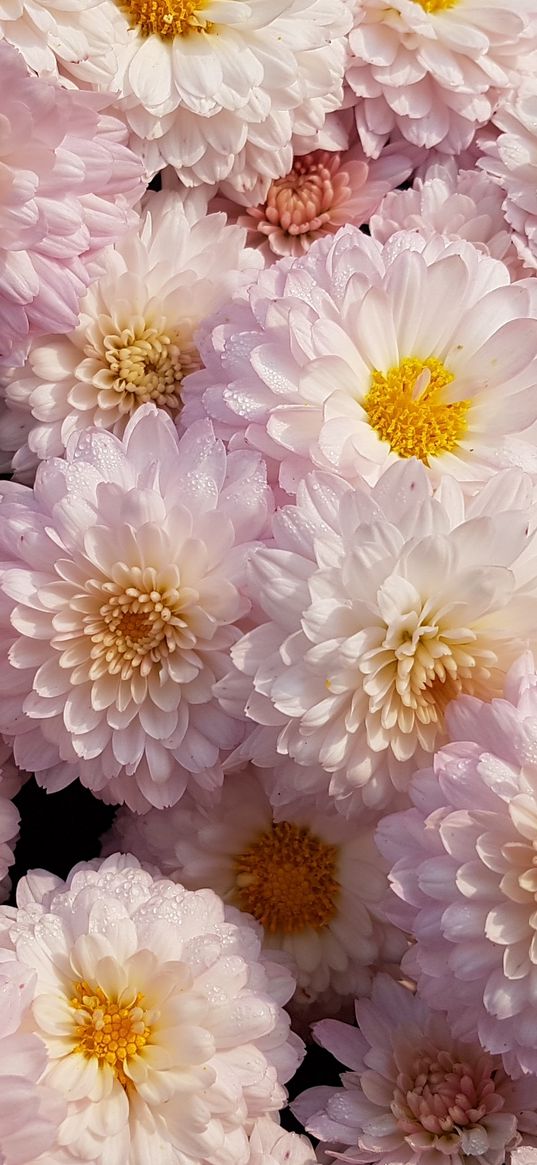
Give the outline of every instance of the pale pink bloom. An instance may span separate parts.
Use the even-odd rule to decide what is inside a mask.
[[[236,624],[251,608],[242,590],[245,559],[252,540],[264,529],[269,501],[264,468],[257,454],[238,451],[227,456],[208,422],[193,426],[180,442],[167,413],[147,403],[134,414],[121,440],[107,432],[88,430],[68,446],[66,460],[50,459],[39,468],[34,489],[5,483],[0,504],[2,677],[0,703],[0,727],[13,742],[16,762],[36,773],[38,781],[52,792],[77,778],[107,801],[124,801],[137,811],[178,801],[189,781],[209,789],[221,782],[220,755],[238,742],[243,728],[222,712],[211,696],[213,683],[229,669],[229,649],[240,633]]]
[[[231,653],[236,669],[215,687],[224,709],[258,724],[243,746],[255,761],[270,749],[305,766],[321,765],[326,774],[326,789],[346,814],[360,810],[363,799],[370,807],[386,805],[395,788],[404,789],[416,768],[445,739],[444,710],[461,692],[476,693],[488,699],[502,691],[505,673],[527,642],[537,639],[537,551],[535,547],[534,488],[529,478],[515,470],[499,472],[474,498],[466,501],[456,481],[445,476],[435,495],[422,464],[413,460],[392,466],[372,490],[362,484],[353,488],[333,475],[310,474],[298,489],[297,505],[284,508],[274,519],[275,546],[256,549],[249,564],[249,588],[260,612],[259,624],[235,645]]]
[[[519,465],[530,472],[537,473],[535,441],[524,433],[537,418],[537,283],[531,278],[512,285],[508,268],[464,240],[451,241],[435,233],[428,240],[413,230],[395,234],[384,246],[350,225],[333,236],[318,240],[302,258],[282,260],[262,273],[247,293],[240,293],[214,320],[200,346],[204,369],[185,378],[182,393],[185,404],[181,420],[186,427],[195,417],[210,414],[222,436],[262,450],[282,488],[292,494],[312,463],[351,480],[375,482],[389,464],[415,456],[424,462],[436,481],[447,472],[472,489],[506,465]]]
[[[458,169],[455,159],[446,158],[441,162],[435,162],[428,166],[422,176],[416,177],[412,189],[388,192],[369,221],[371,235],[383,245],[395,233],[402,230],[414,230],[426,238],[441,233],[451,239],[461,238],[469,241],[480,251],[506,263],[513,279],[521,278],[526,274],[513,241],[512,232],[503,210],[504,195],[495,182],[481,171]]]
[[[264,948],[283,951],[290,957],[297,982],[297,1002],[309,1004],[325,991],[343,995],[362,995],[370,989],[371,969],[382,964],[398,965],[408,943],[399,930],[385,923],[377,907],[387,894],[386,867],[374,844],[375,820],[365,823],[347,822],[325,798],[305,797],[278,810],[270,804],[271,773],[260,774],[252,767],[226,775],[221,797],[216,802],[213,795],[198,805],[188,797],[170,811],[155,810],[141,817],[120,810],[105,849],[132,852],[143,862],[158,866],[164,873],[192,889],[210,887],[227,903],[253,915],[264,927]]]
[[[237,912],[226,908],[211,890],[192,892],[141,869],[135,857],[116,855],[101,862],[79,863],[65,882],[42,871],[34,871],[18,885],[17,910],[5,917],[4,943],[12,947],[15,957],[36,976],[29,1027],[45,1044],[49,1058],[41,1080],[67,1101],[67,1115],[57,1137],[68,1159],[110,1165],[136,1165],[140,1162],[182,1165],[248,1165],[251,1121],[281,1107],[287,1097],[282,1083],[294,1073],[304,1052],[301,1041],[289,1031],[289,1018],[282,1006],[293,992],[294,980],[286,968],[262,958],[257,927]],[[42,1165],[55,1165],[54,1151],[43,1157]]]
[[[489,135],[483,146],[484,155],[477,163],[498,183],[504,197],[503,207],[506,219],[513,231],[513,241],[523,263],[530,268],[537,268],[537,86],[527,84],[501,101],[493,116],[493,123],[500,132],[495,136]]]
[[[317,1158],[312,1145],[308,1138],[283,1130],[276,1121],[265,1116],[257,1120],[250,1135],[250,1156],[248,1165],[315,1165]]]
[[[181,410],[181,383],[186,374],[202,366],[195,340],[197,328],[243,284],[252,279],[263,262],[257,252],[245,246],[246,232],[238,226],[227,225],[223,213],[194,218],[190,212],[187,218],[181,198],[175,192],[148,193],[138,231],[99,255],[97,277],[81,301],[77,327],[66,336],[50,335],[32,343],[25,367],[11,371],[5,386],[7,407],[0,421],[0,445],[16,452],[11,466],[27,481],[30,468],[46,457],[62,455],[71,436],[94,425],[121,436],[131,415],[141,404],[151,401],[173,415]]]
[[[414,808],[387,818],[379,825],[378,842],[392,866],[391,880],[394,893],[387,909],[397,922],[413,933],[417,941],[408,958],[408,968],[428,1004],[449,1012],[456,1034],[464,1038],[475,1031],[486,1050],[504,1054],[505,1067],[513,1076],[525,1072],[537,1073],[535,1026],[535,964],[537,957],[537,917],[535,912],[537,813],[535,743],[537,728],[537,683],[532,656],[524,657],[508,678],[504,698],[485,703],[465,695],[452,705],[446,718],[451,741],[435,755],[432,768],[416,776],[410,790]]]
[[[171,164],[186,185],[215,184],[227,179],[235,190],[247,191],[264,181],[264,194],[273,178],[284,175],[292,164],[292,134],[314,138],[328,113],[341,107],[348,32],[352,22],[349,0],[265,0],[262,6],[249,0],[229,4],[229,0],[188,0],[172,9],[131,0],[117,6],[112,0],[103,0],[97,11],[111,27],[109,53],[92,55],[88,61],[68,66],[71,77],[99,88],[115,90],[133,135],[131,139],[151,174]]]
[[[0,953],[0,1160],[3,1165],[29,1165],[55,1143],[59,1126],[65,1115],[65,1103],[54,1091],[38,1082],[47,1065],[47,1051],[43,1041],[31,1032],[32,1018],[29,1010],[35,986],[35,974],[27,967],[18,962],[3,948]],[[5,926],[3,918],[0,925]]]
[[[46,332],[67,332],[77,322],[79,301],[91,279],[88,261],[105,244],[116,241],[137,219],[129,207],[143,192],[140,161],[125,147],[126,130],[116,118],[98,112],[107,103],[94,95],[64,89],[52,81],[41,80],[29,73],[20,54],[0,41],[0,63],[3,97],[0,136],[0,163],[3,169],[0,196],[0,257],[2,272],[0,295],[0,364],[23,362],[31,338]]]
[[[534,69],[531,54],[535,47],[535,18],[537,14],[534,0],[524,0],[514,8],[505,0],[458,0],[367,0],[355,10],[355,23],[349,39],[352,54],[345,77],[357,97],[356,122],[365,152],[376,157],[389,135],[398,130],[405,139],[417,146],[440,149],[447,154],[458,154],[469,146],[477,127],[489,121],[499,93],[518,83],[521,75]]]
[[[313,1027],[316,1040],[352,1070],[342,1075],[342,1088],[315,1087],[306,1091],[291,1104],[294,1112],[313,1135],[339,1149],[338,1159],[358,1165],[471,1165],[503,1165],[507,1153],[521,1141],[520,1131],[537,1132],[535,1085],[530,1081],[514,1084],[502,1069],[500,1058],[486,1054],[476,1040],[461,1042],[444,1018],[430,1011],[418,994],[382,974],[374,982],[371,999],[356,1001],[357,1028],[334,1020],[321,1021]]]
[[[217,199],[214,205],[226,211],[230,219],[249,230],[249,242],[261,248],[267,261],[285,255],[300,256],[307,251],[316,238],[335,233],[345,223],[361,224],[367,222],[383,196],[408,177],[413,165],[398,148],[387,146],[378,161],[367,160],[360,145],[356,145],[344,153],[319,150],[300,156],[295,155],[292,168],[287,175],[272,182],[263,205],[247,205],[246,209],[228,199]]]

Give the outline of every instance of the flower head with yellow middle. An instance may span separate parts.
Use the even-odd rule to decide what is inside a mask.
[[[407,944],[403,932],[386,923],[379,908],[387,887],[384,864],[374,843],[375,819],[348,823],[325,797],[305,796],[277,809],[270,801],[276,799],[273,774],[250,767],[226,776],[220,800],[198,805],[189,798],[168,812],[152,811],[142,817],[121,809],[105,848],[131,851],[142,861],[158,865],[169,876],[194,889],[210,886],[228,903],[253,916],[264,926],[264,948],[284,951],[292,959],[297,981],[296,1002],[302,1006],[329,992],[336,1007],[342,996],[368,993],[372,967],[398,964]]]
[[[261,273],[247,300],[237,298],[215,321],[210,339],[202,345],[203,370],[184,378],[185,424],[206,412],[217,420],[222,435],[243,431],[248,442],[280,464],[280,484],[291,494],[312,463],[349,479],[374,483],[391,462],[415,457],[423,462],[436,481],[446,472],[473,488],[504,466],[517,465],[537,473],[535,442],[527,433],[537,418],[537,290],[532,279],[511,283],[508,267],[463,240],[451,241],[439,234],[426,239],[414,230],[397,233],[383,246],[349,225],[332,238],[316,241],[304,258],[282,262]]]
[[[44,1154],[43,1165],[73,1160],[112,1165],[134,1165],[142,1161],[174,1165],[245,1165],[249,1158],[248,1131],[253,1120],[279,1108],[286,1098],[281,1082],[293,1074],[301,1058],[302,1042],[289,1032],[289,1020],[281,1006],[293,989],[293,978],[285,968],[260,960],[260,938],[253,924],[222,904],[212,891],[191,892],[142,870],[135,858],[116,855],[103,861],[76,866],[66,882],[38,870],[18,886],[18,910],[3,908],[0,917],[4,946],[13,947],[13,956],[36,975],[30,1026],[45,1044],[49,1058],[42,1080],[69,1103],[58,1137],[58,1153]]]

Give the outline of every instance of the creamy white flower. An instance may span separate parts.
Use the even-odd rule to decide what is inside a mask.
[[[148,193],[140,228],[116,247],[107,248],[99,258],[100,274],[80,303],[80,316],[77,328],[66,336],[48,335],[33,344],[24,368],[12,370],[4,389],[7,405],[0,420],[0,447],[16,450],[11,467],[26,481],[37,461],[63,454],[71,436],[94,425],[121,436],[132,413],[149,400],[173,415],[181,409],[181,384],[185,375],[202,366],[195,340],[196,330],[206,317],[222,305],[241,284],[253,278],[263,261],[256,250],[245,248],[246,230],[227,224],[224,214],[186,216],[180,196],[173,192]]]
[[[505,672],[528,639],[537,640],[537,611],[534,489],[529,478],[514,470],[498,474],[467,503],[456,481],[446,476],[434,495],[422,464],[409,460],[389,468],[374,489],[352,488],[335,476],[311,474],[299,488],[296,507],[284,508],[274,520],[276,547],[257,550],[252,557],[250,588],[268,620],[243,637],[231,652],[237,670],[215,688],[225,708],[260,725],[245,744],[254,760],[268,745],[306,766],[320,764],[326,772],[327,789],[348,813],[362,804],[383,805],[391,795],[390,781],[400,788],[443,738],[445,708],[463,691],[489,699],[502,690]]]
[[[137,1165],[141,1162],[178,1165],[246,1165],[249,1158],[248,1133],[252,1120],[280,1107],[286,1098],[281,1082],[294,1073],[302,1054],[302,1042],[289,1032],[289,1019],[281,1007],[293,990],[292,976],[283,967],[261,960],[257,928],[237,912],[227,910],[212,891],[190,892],[166,880],[156,880],[131,857],[114,856],[104,861],[78,865],[65,882],[38,870],[18,885],[18,908],[2,917],[3,941],[24,966],[36,974],[29,1030],[40,1036],[49,1054],[42,1081],[67,1101],[67,1114],[59,1129],[59,1157],[103,1165]],[[59,1161],[53,1150],[43,1157],[43,1165]]]
[[[257,1120],[250,1136],[250,1156],[249,1165],[313,1165],[317,1160],[315,1152],[308,1138],[284,1130],[273,1120],[265,1117]]]
[[[286,952],[291,958],[298,988],[295,1003],[308,1004],[328,990],[338,995],[365,994],[370,987],[372,967],[398,963],[407,946],[404,934],[383,921],[379,905],[387,893],[386,869],[373,841],[376,821],[348,823],[325,798],[305,797],[278,810],[271,805],[272,773],[259,774],[251,767],[226,776],[221,797],[201,805],[185,800],[172,810],[150,812],[141,818],[121,810],[107,841],[105,852],[119,849],[133,853],[142,861],[154,864],[192,890],[209,886],[226,902],[252,915],[264,926],[264,947]]]
[[[483,143],[483,156],[477,164],[496,180],[505,197],[503,205],[505,216],[513,232],[513,242],[524,264],[532,268],[537,268],[537,197],[536,192],[537,166],[537,88],[534,79],[501,101],[494,113],[493,124],[499,130],[499,134],[486,136]]]

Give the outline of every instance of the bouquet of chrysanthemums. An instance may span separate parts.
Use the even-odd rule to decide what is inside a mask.
[[[170,0],[0,0],[0,955],[0,1165],[486,1165],[537,1165],[537,0]]]

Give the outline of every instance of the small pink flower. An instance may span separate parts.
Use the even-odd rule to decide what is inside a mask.
[[[381,973],[374,982],[371,998],[355,1002],[358,1029],[335,1020],[324,1020],[314,1026],[315,1039],[352,1070],[342,1075],[342,1088],[318,1087],[307,1090],[291,1106],[311,1134],[344,1150],[335,1156],[354,1165],[377,1162],[381,1165],[498,1165],[505,1160],[506,1152],[520,1142],[520,1131],[536,1132],[535,1085],[530,1080],[514,1084],[503,1071],[499,1059],[485,1053],[475,1038],[468,1043],[456,1038],[445,1019],[429,1011],[425,1003],[408,988]]]
[[[125,145],[126,129],[118,119],[101,113],[110,98],[63,88],[58,84],[31,75],[18,51],[1,42],[0,65],[3,98],[0,131],[0,164],[2,175],[0,190],[0,365],[23,363],[31,338],[47,332],[63,333],[76,326],[79,300],[91,280],[88,261],[96,251],[121,236],[137,220],[130,208],[143,192],[140,161]]]
[[[217,200],[218,207],[223,206],[231,218],[252,232],[251,242],[261,246],[267,259],[287,255],[300,256],[308,250],[312,242],[320,236],[335,233],[344,223],[352,223],[358,226],[367,221],[385,193],[393,189],[411,173],[413,163],[396,147],[387,147],[376,162],[367,161],[360,146],[356,145],[345,153],[318,150],[294,158],[292,169],[287,175],[273,181],[264,204],[247,208],[246,213],[237,217],[238,208],[227,200]]]

